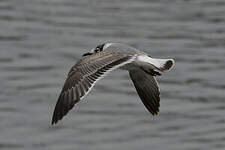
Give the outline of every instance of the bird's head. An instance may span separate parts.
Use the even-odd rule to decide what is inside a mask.
[[[104,46],[107,45],[105,43],[100,45],[99,45],[91,50],[90,52],[83,54],[83,56],[86,56],[91,55],[97,53],[98,53],[104,50]]]

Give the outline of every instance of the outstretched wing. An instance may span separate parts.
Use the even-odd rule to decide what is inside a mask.
[[[130,76],[133,83],[140,98],[147,109],[152,115],[157,115],[159,111],[160,101],[160,91],[156,80],[155,77],[148,74],[143,71],[144,70],[139,69],[137,70],[129,71]]]
[[[87,95],[88,93],[98,80],[111,71],[134,60],[135,56],[126,54],[116,53],[112,51],[102,51],[102,52],[94,54],[90,56],[86,57],[83,58],[74,65],[71,69],[65,82],[60,95],[56,104],[55,109],[53,114],[52,123],[53,124],[57,123],[60,120],[72,109],[74,105]]]

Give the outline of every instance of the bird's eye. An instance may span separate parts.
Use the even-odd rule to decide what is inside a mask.
[[[105,44],[101,44],[103,45],[99,45],[95,48],[94,52],[97,53],[103,51],[103,48]]]

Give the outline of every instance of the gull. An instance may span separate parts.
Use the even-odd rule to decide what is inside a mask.
[[[71,68],[68,74],[63,87],[60,94],[54,110],[52,120],[52,124],[56,124],[60,120],[74,107],[74,105],[84,98],[90,91],[96,83],[106,75],[112,71],[119,68],[123,70],[127,70],[139,96],[148,111],[153,115],[157,115],[159,111],[160,101],[160,91],[155,77],[161,75],[161,73],[169,70],[173,67],[174,63],[174,59],[161,59],[153,58],[148,54],[128,45],[120,43],[105,43],[98,46],[87,53],[83,54],[82,58]]]

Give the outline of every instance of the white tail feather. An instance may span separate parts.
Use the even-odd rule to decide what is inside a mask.
[[[174,60],[172,59],[152,59],[153,61],[152,65],[153,65],[158,69],[161,71],[165,71],[169,70],[173,67],[174,63]]]
[[[174,64],[174,60],[172,59],[160,59],[152,58],[146,55],[139,55],[137,59],[140,65],[143,65],[147,67],[153,67],[153,69],[156,69],[162,71],[166,71],[170,70],[173,66]]]

